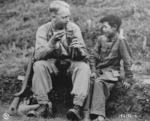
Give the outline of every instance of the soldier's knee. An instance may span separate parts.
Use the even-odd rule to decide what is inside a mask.
[[[44,61],[39,61],[35,62],[33,67],[35,72],[38,71],[45,70],[45,66]]]
[[[94,82],[94,87],[97,86],[101,86],[102,88],[103,84],[103,80],[99,79],[96,79]]]
[[[83,63],[80,64],[80,68],[84,70],[85,71],[91,72],[90,69],[89,65],[88,64],[83,62]]]

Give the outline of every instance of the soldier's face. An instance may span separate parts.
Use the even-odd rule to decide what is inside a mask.
[[[105,35],[105,36],[110,37],[112,37],[114,34],[116,30],[116,28],[115,27],[111,27],[108,22],[103,22],[102,25],[102,30]]]
[[[61,7],[58,11],[55,17],[55,23],[58,29],[64,29],[67,25],[70,20],[70,12],[69,8]]]

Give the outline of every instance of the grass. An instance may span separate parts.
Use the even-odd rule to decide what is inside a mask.
[[[0,120],[3,121],[68,121],[65,115],[66,114],[66,110],[65,109],[64,111],[62,106],[61,111],[63,111],[63,114],[60,114],[60,111],[59,113],[56,117],[51,119],[37,118],[32,118],[20,115],[12,116],[7,120],[5,120],[3,119],[3,115],[8,108],[9,108],[9,104],[6,104],[0,103],[0,108],[1,106],[0,111]],[[125,115],[121,116],[123,115],[117,115],[119,116],[114,116],[116,117],[106,119],[106,121],[143,121],[139,119],[133,115],[134,116],[130,115]]]

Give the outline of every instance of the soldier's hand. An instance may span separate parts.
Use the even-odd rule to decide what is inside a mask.
[[[66,31],[66,33],[68,38],[72,38],[73,36],[73,30],[70,30]]]
[[[81,42],[79,42],[77,37],[74,37],[72,40],[72,41],[69,47],[77,48],[81,48],[82,46]]]
[[[61,40],[65,33],[65,30],[62,30],[54,32],[52,38],[51,37],[51,42],[53,45],[57,43],[56,42]]]
[[[96,72],[92,73],[90,78],[91,78],[92,81],[96,79],[97,78],[97,74],[95,73]]]

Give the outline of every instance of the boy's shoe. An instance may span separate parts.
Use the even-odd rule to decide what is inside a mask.
[[[94,120],[92,121],[105,121],[105,118],[103,116],[99,116]]]
[[[88,117],[84,117],[82,121],[90,121],[92,120]]]
[[[83,117],[82,121],[91,121],[89,111],[84,111],[84,116],[83,114],[84,119]]]

